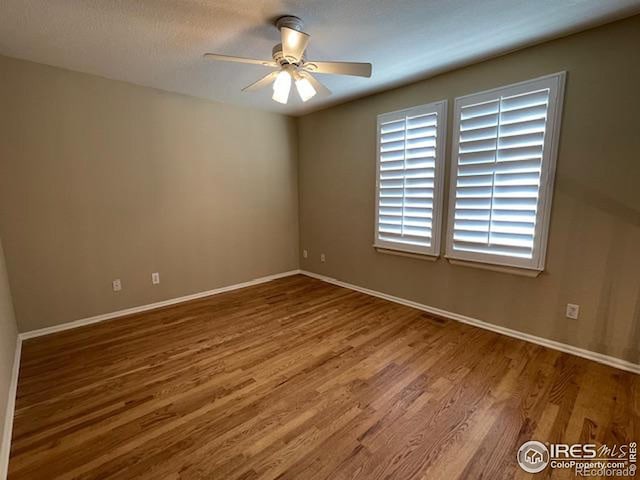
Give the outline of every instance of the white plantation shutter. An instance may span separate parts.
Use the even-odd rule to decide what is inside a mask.
[[[446,117],[446,101],[443,101],[378,116],[378,140],[376,228],[374,246],[381,248],[421,254],[438,255],[440,234],[442,189],[444,170],[444,150]]]
[[[447,241],[447,257],[539,270],[543,270],[557,145],[564,77],[562,73],[527,82],[456,99],[455,108],[449,218]]]

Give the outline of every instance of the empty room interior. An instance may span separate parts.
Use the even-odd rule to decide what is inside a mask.
[[[420,480],[562,478],[636,478],[640,433],[640,0],[298,0],[139,0],[1,0],[0,9],[0,479]]]

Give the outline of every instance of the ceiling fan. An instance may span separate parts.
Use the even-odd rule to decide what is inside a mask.
[[[276,26],[281,32],[281,43],[274,46],[272,53],[272,60],[262,60],[209,53],[204,54],[205,59],[253,64],[277,69],[241,90],[248,92],[256,91],[273,83],[273,100],[283,104],[288,102],[292,82],[294,82],[298,93],[302,101],[306,102],[317,94],[324,95],[330,95],[331,91],[315,78],[312,73],[360,76],[370,78],[373,66],[369,63],[339,62],[309,61],[305,56],[305,51],[309,42],[310,36],[302,31],[303,25],[302,20],[294,16],[282,16],[276,22]]]

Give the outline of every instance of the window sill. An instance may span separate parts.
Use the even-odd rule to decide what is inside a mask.
[[[374,249],[379,253],[387,254],[406,257],[411,258],[428,261],[434,262],[440,257],[436,256],[427,254],[408,252],[381,247],[374,245]]]
[[[510,274],[532,278],[538,277],[543,271],[523,268],[498,265],[484,263],[457,259],[446,257],[448,262],[453,265],[476,268]]]

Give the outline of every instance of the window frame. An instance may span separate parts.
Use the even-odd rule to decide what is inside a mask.
[[[449,259],[530,270],[541,272],[545,268],[555,176],[566,81],[566,71],[560,72],[492,89],[455,98],[450,163],[449,200],[447,221],[446,248],[445,257]],[[459,150],[461,111],[463,107],[491,101],[506,96],[513,96],[545,88],[549,88],[549,96],[538,200],[538,209],[536,215],[536,224],[532,258],[530,259],[494,254],[454,250],[453,243],[456,197],[457,173]]]
[[[388,250],[395,252],[435,257],[440,256],[444,199],[444,191],[446,160],[447,128],[448,100],[444,99],[435,102],[380,114],[377,115],[376,130],[376,172],[374,234],[374,240],[373,247],[382,251]],[[381,124],[413,115],[424,115],[436,112],[437,117],[436,132],[436,144],[434,164],[434,188],[432,208],[431,246],[427,247],[407,245],[401,243],[382,240],[378,238],[379,228],[381,149],[380,136]]]

